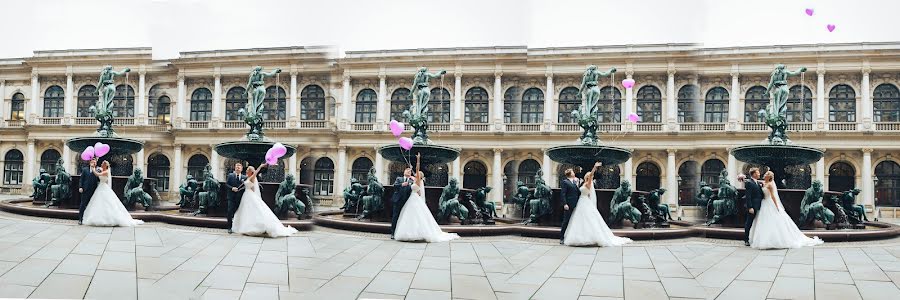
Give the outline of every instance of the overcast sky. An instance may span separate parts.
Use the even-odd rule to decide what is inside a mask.
[[[33,50],[85,49],[119,47],[153,47],[155,59],[173,58],[183,51],[313,45],[334,45],[345,51],[387,49],[513,45],[544,47],[662,43],[701,43],[707,47],[816,43],[900,41],[899,0],[751,0],[524,0],[322,0],[318,1],[266,0],[35,0],[0,0],[0,28],[5,29],[0,58],[31,56]],[[816,9],[813,17],[806,16],[803,10],[808,7]],[[829,34],[826,24],[835,24],[837,29]]]

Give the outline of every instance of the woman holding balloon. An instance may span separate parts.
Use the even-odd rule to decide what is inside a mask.
[[[245,190],[237,210],[235,213],[231,230],[234,232],[247,235],[258,236],[276,237],[289,236],[297,232],[295,228],[288,226],[284,226],[262,199],[257,177],[261,170],[271,164],[277,164],[277,160],[286,154],[286,149],[282,144],[277,143],[266,153],[266,163],[261,164],[258,168],[248,167],[246,175],[247,177],[243,184]]]
[[[86,206],[81,223],[85,225],[94,226],[135,226],[143,223],[143,221],[132,219],[131,216],[111,187],[111,171],[109,161],[103,161],[100,168],[96,168],[97,158],[101,157],[108,153],[110,149],[108,144],[97,143],[96,145],[85,150],[82,154],[82,159],[91,161],[90,167],[86,168],[82,175],[82,178],[96,178],[97,183],[96,188]],[[82,185],[80,192],[85,193],[89,193],[88,188],[82,180]]]

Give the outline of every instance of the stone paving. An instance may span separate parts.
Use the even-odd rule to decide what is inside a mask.
[[[73,221],[27,217],[0,212],[0,298],[181,299],[483,299],[879,299],[900,299],[900,239],[870,242],[832,243],[817,247],[794,250],[757,251],[742,246],[739,242],[696,238],[662,241],[644,241],[618,248],[576,248],[559,246],[554,240],[517,237],[476,237],[438,244],[394,242],[384,235],[320,229],[277,240],[226,234],[224,230],[150,223],[134,228],[102,228],[78,226]]]

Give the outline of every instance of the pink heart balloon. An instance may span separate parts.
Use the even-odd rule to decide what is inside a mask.
[[[836,26],[833,24],[829,24],[828,23],[827,28],[829,32],[833,32],[835,30]]]
[[[276,143],[270,150],[273,155],[277,158],[284,157],[282,156],[286,155],[287,151],[286,147],[282,144],[280,143]]]
[[[622,85],[627,89],[631,89],[634,86],[635,82],[633,79],[626,79],[622,81]]]
[[[401,122],[394,120],[393,119],[390,123],[390,130],[395,137],[399,137],[403,132],[405,128],[404,124]]]
[[[813,16],[814,12],[814,9],[810,8],[806,8],[808,9],[805,9],[805,13],[809,16]]]
[[[102,143],[98,145],[100,146],[95,146],[95,154],[97,157],[101,157],[109,153],[110,149],[110,146],[107,144],[102,144]]]
[[[403,137],[399,139],[399,145],[405,150],[409,151],[413,146],[413,140],[407,137]]]
[[[266,164],[271,166],[276,165],[277,165],[278,161],[278,159],[274,157],[270,156],[266,157]]]
[[[82,152],[81,157],[82,159],[88,161],[86,160],[91,160],[95,155],[95,150],[93,146],[89,146]]]
[[[633,123],[638,123],[640,120],[640,116],[634,113],[630,113],[627,117],[628,120]]]

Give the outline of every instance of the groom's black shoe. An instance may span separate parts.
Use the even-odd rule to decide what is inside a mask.
[[[744,245],[746,246],[750,246],[750,242],[748,241],[744,241]]]
[[[562,245],[564,245],[564,241],[562,240],[560,240],[559,244]]]
[[[392,234],[390,238],[392,240],[396,239],[395,238],[393,234]]]
[[[232,234],[233,232],[233,230],[229,228],[228,231],[229,234]]]

